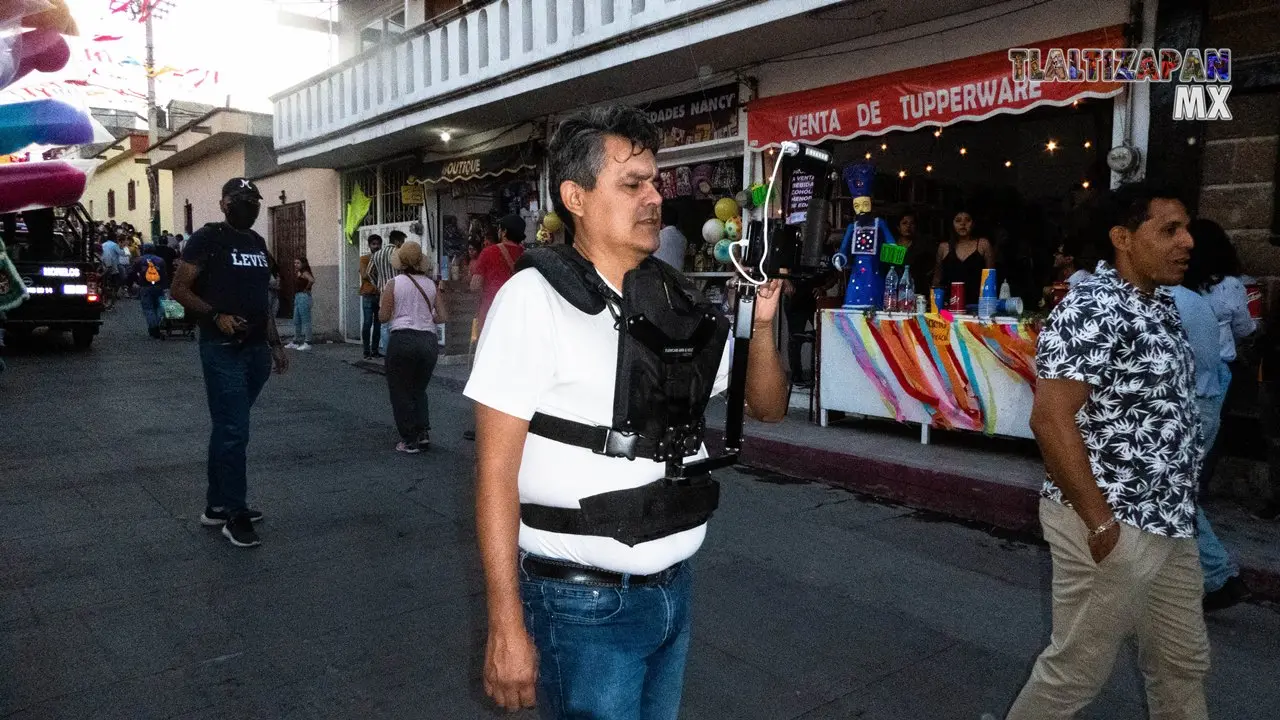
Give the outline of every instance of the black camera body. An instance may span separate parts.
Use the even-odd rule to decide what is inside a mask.
[[[745,267],[758,269],[767,243],[768,251],[763,270],[766,276],[812,277],[826,271],[829,261],[824,255],[824,241],[829,230],[830,200],[834,170],[830,153],[819,148],[785,142],[779,170],[780,175],[782,218],[751,221],[746,228],[747,249]]]

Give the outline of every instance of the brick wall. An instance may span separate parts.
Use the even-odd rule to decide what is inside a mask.
[[[1255,275],[1280,275],[1280,246],[1274,245],[1271,228],[1275,217],[1276,146],[1280,144],[1280,87],[1264,91],[1231,95],[1229,103],[1233,120],[1208,123],[1204,135],[1202,187],[1199,210],[1203,216],[1218,221],[1233,238],[1246,272]],[[1218,0],[1208,4],[1208,22],[1203,45],[1207,47],[1230,47],[1233,58],[1233,68],[1243,60],[1280,52],[1280,0]]]
[[[1280,87],[1259,92],[1232,94],[1228,102],[1234,119],[1207,123],[1204,147],[1200,214],[1220,223],[1233,238],[1247,273],[1257,276],[1280,275],[1280,246],[1273,244],[1273,220],[1279,208],[1275,208],[1277,148],[1280,143]],[[1209,15],[1204,46],[1232,48],[1233,68],[1246,58],[1280,52],[1280,2],[1269,0],[1226,0],[1209,3]]]

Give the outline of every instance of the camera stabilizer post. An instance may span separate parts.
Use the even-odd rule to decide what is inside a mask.
[[[724,436],[724,453],[685,464],[682,458],[667,460],[667,478],[674,481],[736,465],[741,450],[745,410],[745,388],[758,288],[773,279],[813,277],[824,270],[823,243],[827,232],[832,174],[831,154],[822,149],[791,142],[783,142],[779,160],[775,165],[760,212],[762,219],[749,221],[743,239],[730,244],[730,258],[738,274],[734,303],[733,344]],[[786,187],[781,198],[783,217],[778,220],[769,219],[770,203],[781,170]],[[739,248],[744,250],[742,260],[735,251]]]

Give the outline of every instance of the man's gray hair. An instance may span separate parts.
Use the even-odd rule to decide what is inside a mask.
[[[594,189],[599,175],[605,164],[605,137],[609,135],[617,136],[630,141],[634,155],[648,150],[656,154],[660,147],[662,135],[661,130],[650,120],[645,112],[634,107],[622,105],[611,105],[580,111],[561,122],[549,144],[549,157],[552,203],[571,237],[573,229],[573,218],[566,208],[560,195],[560,186],[565,181],[572,181],[589,190]]]

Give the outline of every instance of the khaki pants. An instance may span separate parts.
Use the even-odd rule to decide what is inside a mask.
[[[1088,529],[1073,509],[1049,500],[1041,500],[1040,513],[1044,534],[1051,547],[1053,570],[1051,643],[1037,659],[1030,678],[1010,710],[1008,720],[1068,720],[1093,700],[1110,676],[1118,652],[1130,634],[1137,634],[1140,664],[1145,680],[1151,720],[1202,720],[1208,718],[1204,693],[1204,679],[1209,666],[1209,646],[1201,604],[1203,579],[1195,538],[1174,539],[1148,533],[1122,523],[1120,537],[1113,551],[1100,563],[1094,563],[1087,545]]]

